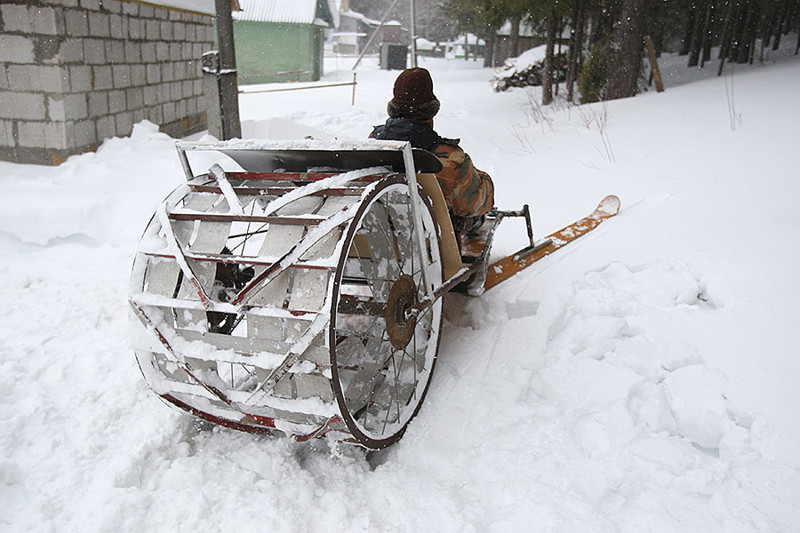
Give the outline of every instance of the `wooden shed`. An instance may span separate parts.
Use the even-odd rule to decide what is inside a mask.
[[[239,84],[297,81],[318,81],[323,73],[323,49],[325,29],[334,26],[335,11],[331,9],[328,0],[239,0],[241,11],[234,13],[234,36]]]

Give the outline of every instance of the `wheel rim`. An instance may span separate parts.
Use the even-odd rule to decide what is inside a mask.
[[[428,387],[435,363],[441,330],[441,299],[420,310],[417,305],[424,282],[423,269],[427,270],[429,283],[435,287],[442,282],[441,250],[430,207],[421,201],[420,217],[425,243],[424,253],[416,245],[408,185],[399,177],[384,182],[362,203],[348,230],[339,264],[332,302],[330,341],[333,389],[344,420],[354,437],[362,444],[371,448],[384,447],[398,440],[420,406]]]

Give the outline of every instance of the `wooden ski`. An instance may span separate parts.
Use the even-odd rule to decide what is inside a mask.
[[[526,248],[493,263],[488,267],[483,290],[488,290],[508,278],[594,229],[604,220],[614,216],[618,213],[620,206],[620,199],[614,195],[609,195],[603,199],[591,214],[551,234],[540,244]]]

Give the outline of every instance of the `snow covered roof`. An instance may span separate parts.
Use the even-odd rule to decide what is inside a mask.
[[[369,25],[376,26],[380,26],[380,21],[372,19],[367,17],[361,13],[353,11],[340,11],[340,17],[346,17],[355,19],[360,20]]]
[[[165,7],[179,9],[213,16],[216,14],[215,5],[215,0],[147,0],[148,4]]]
[[[330,26],[334,24],[333,11],[330,7],[328,0],[238,0],[242,11],[233,13],[234,20],[238,21],[313,24]]]

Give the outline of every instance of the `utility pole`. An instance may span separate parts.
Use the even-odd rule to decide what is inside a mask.
[[[231,4],[233,0],[215,0],[217,37],[219,53],[219,60],[218,81],[220,106],[222,129],[221,127],[222,141],[234,138],[241,138],[241,127],[238,102],[238,89]]]

